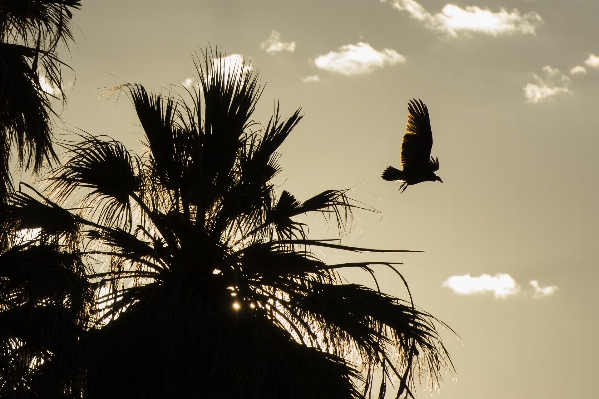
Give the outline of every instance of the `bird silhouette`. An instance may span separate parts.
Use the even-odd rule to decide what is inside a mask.
[[[421,100],[411,99],[408,105],[408,121],[402,143],[400,162],[403,170],[399,170],[391,166],[387,167],[382,174],[383,179],[389,181],[402,181],[399,192],[403,192],[408,186],[417,184],[426,181],[443,181],[435,173],[439,168],[439,160],[430,156],[433,143],[432,133],[427,106]]]

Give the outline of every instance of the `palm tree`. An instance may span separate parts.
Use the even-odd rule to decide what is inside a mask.
[[[0,240],[6,244],[4,249],[0,251],[0,398],[80,398],[79,393],[84,389],[85,374],[89,367],[85,360],[93,351],[93,347],[86,347],[85,336],[91,313],[90,308],[94,298],[94,287],[87,278],[94,271],[83,262],[83,256],[77,249],[79,227],[76,219],[66,210],[47,200],[40,200],[22,191],[10,192],[5,203],[0,203]],[[22,184],[39,197],[32,187]]]
[[[246,64],[229,69],[218,50],[195,61],[200,84],[196,91],[189,91],[191,106],[181,96],[152,94],[139,84],[126,84],[113,89],[128,94],[145,132],[147,152],[137,156],[113,139],[82,134],[82,142],[68,144],[68,160],[53,172],[46,196],[27,186],[9,196],[0,218],[6,229],[40,228],[35,240],[18,249],[20,255],[31,249],[49,248],[71,260],[62,267],[72,279],[56,290],[63,302],[58,304],[69,311],[57,335],[76,338],[54,347],[43,346],[45,363],[27,370],[15,353],[31,345],[27,336],[14,329],[4,334],[4,366],[16,369],[2,389],[30,393],[53,374],[64,392],[86,398],[368,398],[377,394],[380,399],[391,386],[396,397],[412,397],[417,380],[439,385],[441,369],[454,369],[435,327],[444,324],[409,302],[357,284],[343,283],[339,271],[359,267],[375,276],[376,264],[391,268],[405,282],[393,264],[372,262],[325,264],[312,250],[315,246],[347,251],[403,252],[350,247],[335,241],[309,239],[300,215],[318,213],[334,220],[342,233],[351,221],[353,209],[365,207],[349,198],[347,190],[327,190],[301,202],[286,190],[278,193],[271,179],[281,170],[277,150],[302,118],[300,109],[287,118],[281,117],[278,105],[266,127],[251,121],[252,114],[262,91],[257,74]],[[69,345],[84,355],[63,361],[61,353]],[[6,281],[25,292],[29,289],[11,276]],[[16,305],[3,301],[0,310],[9,313]],[[73,286],[81,292],[76,301]]]
[[[56,57],[56,48],[61,42],[68,46],[69,41],[73,39],[70,24],[72,10],[80,8],[81,0],[0,0],[0,200],[4,199],[7,193],[13,190],[10,171],[11,148],[16,146],[17,158],[20,166],[26,168],[33,167],[34,172],[39,172],[45,162],[56,159],[56,155],[52,147],[51,118],[54,113],[51,106],[52,99],[59,99],[65,102],[64,94],[60,89],[62,85],[61,67],[66,65]]]

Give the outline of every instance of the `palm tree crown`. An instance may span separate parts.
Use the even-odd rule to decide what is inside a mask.
[[[113,89],[128,93],[144,130],[147,152],[138,157],[115,140],[84,135],[81,142],[68,145],[69,155],[64,164],[53,172],[47,194],[15,192],[0,213],[0,222],[13,233],[25,227],[41,229],[33,244],[20,245],[14,233],[9,239],[14,248],[1,255],[17,258],[40,248],[69,258],[58,267],[70,281],[55,289],[55,298],[70,298],[71,287],[82,287],[80,297],[55,305],[65,309],[64,326],[58,335],[79,337],[74,340],[62,339],[62,346],[43,341],[36,346],[17,327],[4,328],[3,335],[20,344],[5,344],[0,356],[5,365],[16,370],[0,389],[0,393],[14,389],[31,390],[52,375],[72,397],[109,398],[117,397],[296,398],[365,398],[377,393],[381,399],[392,381],[396,396],[411,396],[418,378],[433,385],[440,383],[440,369],[453,367],[434,325],[440,322],[412,303],[360,285],[343,283],[338,270],[359,266],[374,275],[373,263],[325,264],[310,249],[318,246],[350,251],[369,251],[324,240],[311,240],[297,216],[316,212],[332,218],[343,228],[359,204],[349,199],[347,190],[328,190],[301,202],[288,191],[277,192],[271,179],[280,171],[277,150],[302,118],[300,110],[283,119],[277,106],[268,124],[262,128],[250,119],[262,91],[257,75],[245,64],[229,70],[218,50],[195,63],[200,83],[189,106],[179,97],[150,94],[142,85],[128,84]],[[50,306],[41,294],[15,300],[3,297],[0,309],[12,310],[24,304]],[[46,361],[23,377],[24,360],[14,355],[17,349]],[[82,359],[61,360],[60,353],[70,342],[86,354]],[[10,274],[6,290],[27,292],[28,286]],[[72,197],[80,201],[70,209],[65,208]],[[89,271],[94,260],[104,268]],[[381,263],[399,273],[391,263]]]

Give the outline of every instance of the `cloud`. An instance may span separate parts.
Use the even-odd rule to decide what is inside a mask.
[[[62,93],[61,88],[54,85],[50,82],[47,80],[45,76],[41,75],[39,78],[39,81],[41,89],[52,96],[60,95]]]
[[[217,74],[218,76],[219,72],[223,72],[226,80],[231,76],[235,76],[235,78],[244,76],[251,73],[253,68],[251,64],[246,63],[242,55],[238,54],[234,54],[229,56],[221,58],[217,58],[213,59],[212,66],[212,73]]]
[[[286,51],[293,52],[296,46],[295,42],[282,42],[280,33],[274,30],[273,30],[269,38],[265,41],[261,43],[261,48],[265,50],[269,54],[274,54],[282,51]]]
[[[575,74],[583,74],[587,72],[586,69],[582,66],[578,65],[570,69],[570,74],[574,75]]]
[[[554,294],[558,289],[558,287],[556,286],[552,286],[540,287],[537,281],[536,280],[532,280],[531,279],[530,284],[535,290],[535,292],[533,298],[538,298],[550,296]]]
[[[311,76],[307,76],[303,78],[302,77],[302,82],[318,82],[320,80],[318,75],[309,75]]]
[[[313,61],[318,68],[348,76],[367,74],[372,73],[375,69],[406,62],[405,57],[391,49],[384,49],[380,51],[375,50],[367,43],[360,42],[355,45],[352,44],[341,46],[337,52],[332,51],[325,55],[319,56]]]
[[[463,295],[470,295],[488,292],[493,292],[495,297],[503,299],[518,292],[519,288],[515,280],[507,274],[497,274],[494,276],[484,274],[478,277],[472,277],[468,274],[461,276],[453,276],[447,279],[443,284],[444,287],[448,287],[458,294]]]
[[[561,93],[571,93],[569,86],[570,79],[565,75],[561,73],[560,70],[548,65],[542,68],[545,77],[543,77],[533,74],[536,83],[528,83],[524,88],[524,92],[527,102],[534,104],[540,103],[550,99]]]
[[[585,59],[585,64],[590,67],[597,68],[599,68],[599,57],[594,55],[595,54],[590,54],[590,55],[586,61]]]
[[[451,4],[446,4],[440,12],[434,15],[428,12],[424,7],[414,0],[389,0],[392,6],[399,11],[406,12],[413,18],[423,23],[425,27],[454,36],[461,32],[474,32],[497,36],[501,34],[535,34],[535,29],[544,22],[538,13],[532,12],[522,14],[516,8],[510,12],[502,8],[499,12],[494,12],[474,6],[468,6],[464,8]],[[388,0],[380,0],[385,2]]]

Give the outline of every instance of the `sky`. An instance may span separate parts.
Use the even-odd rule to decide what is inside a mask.
[[[140,149],[141,128],[127,97],[102,97],[103,90],[122,83],[143,83],[149,90],[167,92],[171,84],[193,86],[198,82],[191,57],[210,46],[224,51],[232,63],[245,59],[260,76],[265,88],[254,118],[266,124],[278,100],[283,114],[289,116],[300,106],[305,117],[280,149],[283,170],[275,182],[302,200],[326,189],[352,188],[351,196],[379,212],[356,212],[356,221],[342,243],[362,247],[420,250],[425,252],[393,255],[318,253],[327,262],[370,259],[395,261],[408,282],[416,304],[448,324],[460,337],[446,330],[441,333],[457,370],[433,396],[445,399],[594,397],[599,387],[596,376],[599,345],[595,337],[599,322],[599,208],[599,169],[596,165],[599,89],[599,2],[592,0],[245,0],[86,0],[74,16],[76,45],[61,54],[74,71],[65,71],[65,91],[70,103],[61,111],[68,128],[108,135],[124,142],[132,150]],[[380,175],[388,165],[399,167],[399,151],[407,119],[407,101],[418,97],[428,105],[434,137],[432,155],[439,158],[442,181],[418,184],[399,194],[399,184],[382,180]],[[378,273],[382,289],[406,299],[401,280],[382,267]],[[329,237],[335,230],[320,220],[309,220],[311,238]],[[346,273],[347,280],[372,286],[372,280],[363,272]],[[418,397],[430,397],[423,384],[417,388]]]

